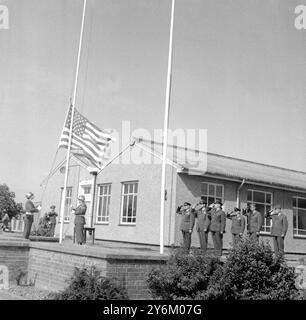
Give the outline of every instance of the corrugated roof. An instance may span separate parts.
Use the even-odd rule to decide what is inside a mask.
[[[192,175],[211,175],[229,179],[236,179],[240,180],[245,179],[247,183],[255,182],[264,184],[268,184],[272,186],[287,187],[294,189],[298,189],[302,191],[306,191],[306,172],[298,171],[280,167],[245,160],[202,151],[185,148],[178,146],[168,145],[167,157],[182,168],[180,172]],[[162,144],[159,142],[141,139],[139,142],[150,148],[156,153],[161,154],[162,150]]]

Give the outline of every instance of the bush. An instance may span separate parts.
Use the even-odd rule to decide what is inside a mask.
[[[211,276],[220,263],[217,258],[210,256],[203,256],[200,252],[200,250],[196,250],[193,255],[187,255],[183,249],[178,249],[173,251],[166,265],[152,270],[148,275],[147,282],[153,298],[158,299],[176,300],[177,299],[193,299],[201,292],[207,288]]]
[[[120,300],[127,299],[127,295],[124,289],[116,283],[115,279],[110,279],[105,277],[101,275],[99,271],[94,267],[80,269],[75,267],[74,275],[70,278],[68,287],[62,292],[50,295],[49,299],[60,300]]]
[[[264,299],[273,300],[298,299],[298,291],[295,287],[295,278],[294,269],[289,267],[285,264],[284,259],[280,256],[274,258],[273,253],[269,245],[262,243],[258,243],[248,239],[243,241],[229,252],[227,260],[223,266],[219,266],[212,276],[209,282],[208,290],[199,294],[196,298],[207,299],[234,299],[259,300]]]
[[[188,255],[181,249],[173,252],[166,266],[155,269],[150,272],[147,279],[153,298],[173,300],[178,299],[211,300],[218,299],[226,300],[228,299],[237,300],[277,300],[298,299],[302,298],[301,293],[295,288],[295,276],[293,268],[288,267],[281,256],[274,257],[270,246],[266,244],[254,242],[248,239],[244,239],[234,248],[230,250],[226,262],[222,264],[215,256],[203,256],[200,251],[196,251],[194,255]]]

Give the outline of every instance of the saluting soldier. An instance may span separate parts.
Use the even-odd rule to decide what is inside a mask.
[[[191,235],[192,231],[190,228],[190,221],[192,208],[190,203],[186,202],[185,202],[183,206],[179,206],[176,211],[176,213],[181,214],[180,230],[181,230],[183,237],[184,245],[185,250],[186,248],[187,253],[189,253],[191,244]]]
[[[252,203],[249,208],[249,209],[243,211],[243,214],[247,216],[247,228],[248,234],[250,239],[257,241],[259,241],[259,237],[261,228],[263,224],[263,221],[262,216],[260,212],[256,210],[256,204]]]
[[[203,254],[205,254],[207,250],[208,236],[210,221],[210,215],[209,210],[207,207],[207,203],[203,200],[201,200],[193,209],[191,213],[190,222],[190,226],[189,231],[192,232],[195,223],[195,219],[197,219],[196,231],[197,229],[200,244],[200,248],[203,250]]]
[[[240,209],[236,207],[232,213],[227,214],[227,218],[231,220],[232,222],[231,230],[232,236],[233,246],[235,246],[241,239],[243,235],[245,228],[245,219],[243,215],[242,216],[241,211]]]
[[[215,201],[214,206],[214,207],[211,211],[211,216],[210,229],[212,236],[214,247],[215,253],[218,257],[222,255],[223,241],[223,235],[225,232],[226,221],[226,217],[225,213],[222,209],[222,203],[219,201]]]
[[[272,220],[271,233],[273,237],[274,250],[276,255],[280,254],[284,254],[284,241],[288,228],[288,221],[286,215],[281,211],[281,207],[282,206],[278,205],[271,211],[266,214],[266,218],[270,219]]]
[[[48,214],[49,219],[50,223],[50,236],[52,236],[53,237],[55,232],[56,222],[56,218],[58,215],[55,211],[55,205],[51,205],[50,207],[51,211]]]
[[[75,218],[74,222],[75,224],[75,234],[76,242],[81,245],[82,245],[84,241],[84,226],[86,222],[85,220],[85,216],[87,208],[86,204],[85,203],[85,196],[83,195],[81,195],[78,197],[79,205],[77,208],[72,208],[73,212],[74,210]]]
[[[31,229],[33,223],[34,213],[39,211],[41,209],[41,205],[35,206],[32,201],[34,198],[34,194],[31,192],[30,192],[26,194],[26,196],[27,200],[25,204],[25,213],[24,228],[23,235],[25,239],[28,239],[30,235]]]

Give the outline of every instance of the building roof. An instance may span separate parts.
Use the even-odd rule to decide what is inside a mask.
[[[247,183],[267,185],[273,187],[288,188],[297,191],[305,192],[306,188],[306,172],[298,171],[280,167],[255,162],[231,157],[182,147],[168,144],[167,155],[172,162],[177,166],[178,172],[193,175],[201,175],[218,177],[224,179],[241,181],[245,179]],[[142,144],[151,149],[155,153],[162,155],[162,143],[143,139],[139,139],[138,143]]]

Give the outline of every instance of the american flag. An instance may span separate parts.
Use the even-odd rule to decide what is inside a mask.
[[[113,130],[102,130],[92,123],[82,115],[75,109],[74,114],[72,130],[71,150],[82,150],[85,156],[95,164],[96,166],[101,167],[103,161],[107,160],[106,152],[108,148],[110,143],[115,140],[111,134]],[[69,140],[69,134],[71,121],[72,107],[71,105],[68,112],[60,139],[59,144],[59,148],[68,148]]]

